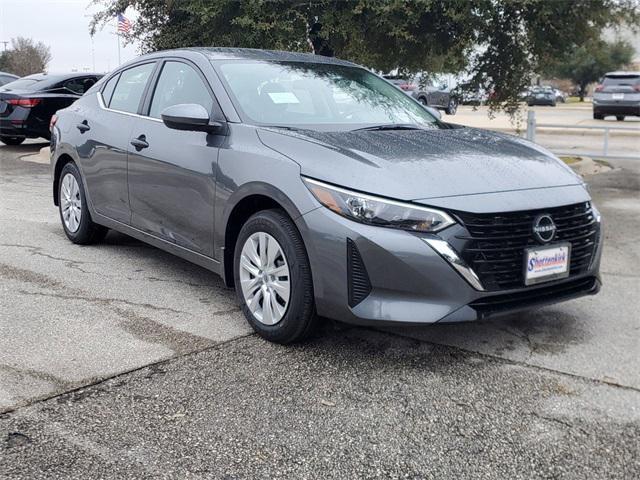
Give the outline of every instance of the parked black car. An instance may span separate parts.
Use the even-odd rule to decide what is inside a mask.
[[[43,137],[50,140],[49,124],[52,116],[56,111],[67,107],[80,97],[100,79],[102,75],[90,74],[80,74],[50,75],[41,73],[21,78],[0,87],[0,141],[8,145],[19,145],[27,138],[34,138]]]
[[[551,87],[534,87],[529,90],[527,98],[527,106],[542,105],[546,105],[555,107],[558,101],[557,96],[556,90]]]
[[[17,76],[6,72],[0,72],[0,87],[6,84],[14,81],[21,78]]]
[[[449,115],[453,115],[457,112],[458,101],[457,97],[452,93],[448,85],[444,83],[437,85],[430,79],[424,78],[420,80],[410,80],[400,76],[385,75],[384,78],[395,85],[406,93],[412,96],[424,105],[440,110],[444,110]]]

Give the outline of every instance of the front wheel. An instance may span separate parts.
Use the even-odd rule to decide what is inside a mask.
[[[593,115],[593,119],[602,120],[604,119],[604,115],[597,113],[594,110]]]
[[[11,146],[16,146],[21,144],[25,141],[25,137],[18,137],[4,136],[0,136],[0,141],[5,144]]]
[[[618,115],[617,117],[616,115],[616,120],[619,121],[623,121],[625,120],[625,116],[623,115]]]
[[[103,239],[107,232],[107,228],[94,223],[91,219],[87,204],[86,197],[79,170],[74,163],[67,163],[62,169],[59,179],[58,186],[58,199],[60,216],[63,228],[67,237],[74,243],[79,244],[89,244],[97,242]]]
[[[302,340],[313,332],[318,322],[315,307],[311,270],[304,243],[295,225],[283,211],[274,209],[259,212],[250,217],[241,230],[236,243],[234,255],[234,277],[236,293],[245,317],[253,329],[265,339],[276,343],[287,344]]]
[[[457,111],[458,102],[455,99],[451,98],[446,108],[445,112],[449,115],[455,115]]]

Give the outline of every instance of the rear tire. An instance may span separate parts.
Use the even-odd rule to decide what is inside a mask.
[[[92,221],[87,205],[86,197],[80,173],[77,167],[74,163],[70,162],[63,167],[59,177],[58,186],[58,200],[60,217],[63,228],[66,235],[73,243],[84,245],[95,243],[103,239],[109,229],[105,227],[97,224]]]
[[[25,141],[25,137],[16,137],[4,136],[0,136],[0,141],[5,144],[11,146],[16,146],[21,144]]]
[[[593,114],[593,119],[602,120],[604,119],[604,115],[601,114],[594,111]]]
[[[316,328],[319,321],[316,313],[311,270],[305,247],[301,236],[292,220],[282,210],[274,209],[259,212],[250,217],[241,230],[235,245],[234,258],[234,276],[236,293],[243,312],[249,324],[260,336],[269,341],[282,344],[287,344],[300,341],[310,336]],[[280,296],[281,289],[284,284],[288,289]]]
[[[617,121],[624,121],[626,117],[623,115],[617,115],[616,118]]]

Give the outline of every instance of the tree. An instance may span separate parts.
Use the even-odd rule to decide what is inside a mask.
[[[579,90],[580,101],[584,101],[588,85],[600,79],[606,72],[619,69],[631,62],[634,52],[632,45],[625,41],[619,41],[608,43],[600,39],[595,39],[583,45],[575,46],[571,51],[547,68],[548,73],[559,78],[567,78],[573,81]]]
[[[0,60],[3,66],[3,70],[19,76],[24,76],[45,71],[47,66],[51,59],[50,48],[41,42],[36,42],[31,39],[22,37],[18,37],[12,40],[12,48],[1,55]]]
[[[518,93],[527,86],[533,73],[552,60],[566,54],[571,45],[583,43],[600,35],[601,30],[626,18],[632,24],[640,19],[638,0],[304,0],[276,1],[260,0],[93,0],[103,8],[94,18],[91,29],[94,30],[131,6],[140,14],[129,37],[140,41],[144,51],[190,46],[227,46],[309,51],[308,36],[309,26],[317,22],[322,24],[321,33],[337,56],[383,71],[399,68],[405,73],[467,71],[469,79],[464,89],[471,91],[481,89],[492,92],[492,105],[513,112],[518,108]]]

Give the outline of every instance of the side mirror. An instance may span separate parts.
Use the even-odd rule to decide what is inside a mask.
[[[221,128],[223,124],[219,122],[214,122],[210,120],[209,114],[205,108],[198,104],[177,104],[169,107],[162,111],[161,116],[162,120],[167,127],[172,129],[186,131],[195,131],[212,132]]]
[[[442,116],[441,112],[439,110],[432,107],[423,105],[423,108],[428,111],[428,112],[439,120],[441,120]]]

